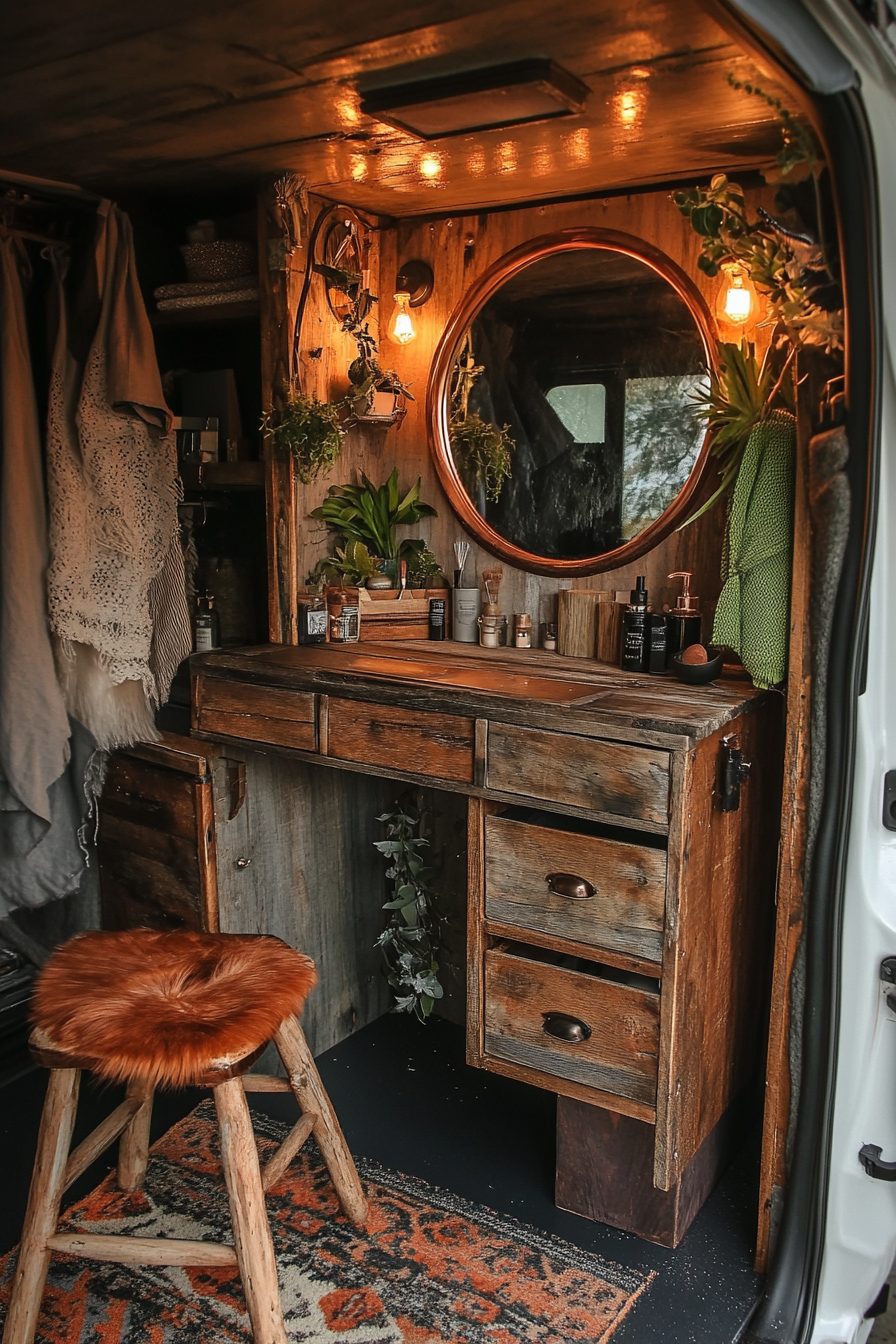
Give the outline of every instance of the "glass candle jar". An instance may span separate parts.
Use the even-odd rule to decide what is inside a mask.
[[[329,642],[338,643],[358,642],[360,632],[360,617],[358,587],[337,583],[327,587],[326,594],[329,634]]]

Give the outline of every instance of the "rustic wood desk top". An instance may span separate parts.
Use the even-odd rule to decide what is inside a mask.
[[[436,645],[417,640],[346,645],[289,646],[269,645],[194,655],[190,665],[194,676],[404,706],[450,714],[497,718],[509,722],[681,749],[704,738],[751,709],[769,693],[757,691],[741,678],[722,679],[705,687],[688,687],[669,675],[662,677],[627,673],[613,666],[539,650],[489,649],[452,642]]]

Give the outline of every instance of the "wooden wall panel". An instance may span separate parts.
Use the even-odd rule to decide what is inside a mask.
[[[395,278],[401,261],[421,257],[433,266],[436,285],[430,302],[414,312],[419,338],[406,348],[381,341],[381,365],[395,368],[412,389],[415,398],[402,425],[388,429],[355,427],[348,433],[338,465],[328,477],[309,487],[295,485],[295,571],[302,580],[328,548],[327,530],[307,516],[320,503],[330,485],[349,480],[361,469],[379,484],[397,464],[404,485],[421,476],[423,498],[438,508],[438,518],[421,522],[412,532],[425,538],[448,573],[454,569],[452,541],[465,536],[441,489],[428,448],[425,414],[426,389],[433,353],[446,321],[468,285],[506,251],[536,236],[576,225],[600,226],[631,233],[662,249],[692,277],[712,304],[715,286],[696,269],[700,240],[672,203],[667,190],[609,196],[475,215],[401,220],[376,235],[371,260],[373,274],[379,276],[379,319],[384,329],[391,312]],[[673,570],[689,569],[695,574],[693,588],[703,603],[708,631],[720,587],[719,564],[725,510],[717,508],[699,523],[671,536],[632,566],[575,581],[574,587],[630,588],[636,574],[646,572],[653,602],[668,601],[678,589],[665,577]],[[311,286],[301,341],[301,373],[304,389],[331,398],[343,395],[348,385],[347,369],[355,348],[340,331],[328,309],[322,281],[316,277]],[[505,612],[528,611],[535,622],[555,618],[559,580],[530,574],[506,566],[500,601]],[[498,562],[474,542],[467,564],[466,580],[478,579],[483,569]],[[294,313],[301,274],[295,271],[289,283],[290,318]],[[771,194],[748,191],[750,208]],[[289,627],[289,615],[272,624],[272,630]],[[705,499],[717,480],[712,471]],[[376,309],[370,327],[377,330]],[[313,197],[313,211],[323,207]]]

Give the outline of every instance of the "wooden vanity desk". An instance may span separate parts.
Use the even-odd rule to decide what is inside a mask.
[[[733,679],[701,689],[546,652],[404,642],[343,646],[269,646],[194,656],[193,735],[330,767],[439,788],[468,797],[467,1062],[558,1093],[557,1203],[672,1246],[681,1239],[726,1159],[739,1104],[752,1081],[761,1029],[779,825],[780,698]]]

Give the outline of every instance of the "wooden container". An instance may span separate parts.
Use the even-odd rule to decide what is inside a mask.
[[[429,601],[431,597],[447,597],[450,590],[443,588],[415,590],[407,589],[402,599],[398,601],[398,590],[370,590],[362,587],[359,591],[359,605],[361,618],[360,637],[361,642],[412,639],[429,640]],[[446,622],[449,618],[450,603],[446,603]],[[450,638],[450,628],[447,633]]]
[[[616,601],[616,591],[600,589],[571,589],[558,592],[558,653],[568,656],[590,658],[618,665],[622,607]]]

